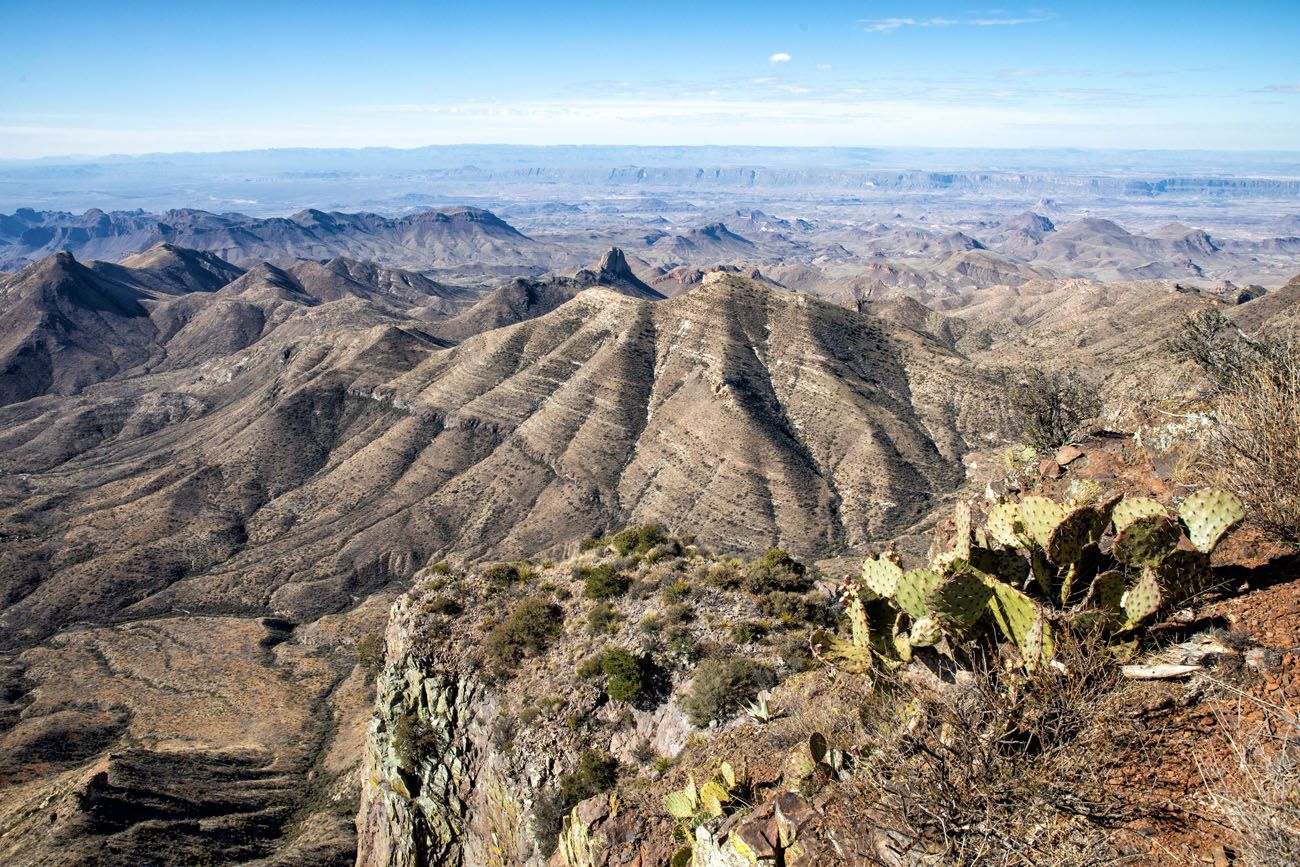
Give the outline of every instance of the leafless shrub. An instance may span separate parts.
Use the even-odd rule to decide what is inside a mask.
[[[1100,413],[1102,408],[1097,386],[1077,374],[1056,370],[1046,370],[1030,367],[1009,378],[1008,399],[1012,417],[1026,442],[1038,450],[1052,449],[1070,442],[1080,435],[1083,424]]]
[[[896,686],[903,691],[877,703],[864,721],[869,740],[862,751],[862,769],[853,776],[866,802],[883,805],[892,838],[911,841],[911,852],[947,865],[1090,865],[1119,863],[1111,841],[1113,829],[1141,814],[1108,784],[1124,753],[1116,742],[1137,735],[1130,714],[1119,712],[1121,686],[1112,663],[1094,646],[1062,643],[1058,650],[1068,672],[1049,671],[1029,679],[1007,672],[996,659],[977,665],[971,679],[941,690]]]
[[[1243,374],[1237,386],[1222,393],[1215,403],[1216,425],[1205,444],[1203,462],[1208,473],[1242,496],[1256,525],[1291,544],[1300,543],[1300,350],[1298,346]]]

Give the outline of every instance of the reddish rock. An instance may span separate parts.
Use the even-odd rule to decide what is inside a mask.
[[[1063,472],[1061,465],[1056,461],[1051,458],[1046,458],[1041,461],[1039,468],[1040,474],[1043,478],[1052,479],[1059,478]]]
[[[1084,456],[1085,452],[1081,449],[1072,445],[1067,445],[1060,448],[1055,455],[1055,462],[1063,467]]]

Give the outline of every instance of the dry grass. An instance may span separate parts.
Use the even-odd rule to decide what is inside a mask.
[[[1243,497],[1256,524],[1278,538],[1293,544],[1300,543],[1300,348],[1292,346],[1288,351],[1244,374],[1238,387],[1221,394],[1216,403],[1217,426],[1207,442],[1203,459],[1210,474]]]
[[[1295,716],[1279,706],[1251,699],[1263,705],[1266,712],[1264,725],[1247,731],[1244,725],[1245,715],[1239,712],[1235,720],[1220,719],[1220,726],[1234,733],[1228,736],[1229,754],[1202,772],[1209,783],[1211,805],[1239,838],[1238,862],[1245,867],[1276,867],[1300,864],[1300,725]]]
[[[889,818],[892,839],[909,841],[906,852],[894,852],[904,864],[919,855],[945,865],[1090,865],[1124,863],[1112,844],[1113,830],[1140,816],[1140,808],[1112,784],[1123,750],[1139,733],[1130,715],[1121,709],[1123,689],[1113,665],[1093,646],[1058,647],[1069,673],[1050,672],[1028,679],[1007,672],[996,659],[976,666],[971,676],[939,692],[898,684],[894,693],[866,711],[869,738],[862,751],[862,767],[851,780],[866,803],[880,804]]]

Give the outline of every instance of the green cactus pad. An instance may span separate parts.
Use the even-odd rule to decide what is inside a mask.
[[[1092,541],[1093,529],[1097,521],[1097,513],[1095,509],[1085,506],[1069,512],[1050,533],[1043,547],[1050,561],[1059,566],[1073,564],[1079,560],[1083,547]]]
[[[924,603],[934,619],[947,627],[959,630],[967,629],[977,621],[986,609],[993,592],[987,581],[970,568],[945,578],[931,590]]]
[[[1201,489],[1188,496],[1179,509],[1179,515],[1186,529],[1188,537],[1194,546],[1201,552],[1210,553],[1226,533],[1242,521],[1245,517],[1245,509],[1240,499],[1230,492],[1214,489]]]
[[[987,518],[985,528],[990,538],[999,545],[1009,548],[1019,547],[1020,543],[1020,538],[1017,526],[1020,522],[1019,504],[1006,502],[994,506]]]
[[[1019,648],[1023,663],[1027,671],[1033,672],[1042,665],[1050,661],[1054,654],[1054,646],[1051,627],[1041,610],[1028,632],[1023,643]]]
[[[822,631],[813,634],[810,639],[813,646],[820,648],[818,652],[819,657],[830,664],[849,672],[858,673],[867,671],[872,667],[874,656],[872,648],[859,646],[850,641],[846,641],[835,636],[828,632]]]
[[[926,599],[931,591],[944,579],[940,573],[926,569],[918,569],[906,572],[898,582],[894,595],[895,601],[899,607],[914,619],[919,619],[929,614],[926,604]]]
[[[1127,586],[1127,579],[1121,571],[1111,570],[1098,574],[1091,584],[1085,604],[1116,614],[1120,613],[1123,609],[1123,599]]]
[[[1029,575],[1029,565],[1025,558],[1014,551],[996,551],[979,547],[972,547],[970,565],[982,572],[1014,586],[1022,586]]]
[[[1037,496],[1027,496],[1022,499],[1019,505],[1020,521],[1030,539],[1040,547],[1046,547],[1051,533],[1067,515],[1066,508],[1048,498]]]
[[[938,643],[943,638],[943,629],[937,621],[928,617],[917,620],[913,625],[908,635],[908,641],[911,647],[929,647]]]
[[[1042,644],[1042,629],[1034,633],[1035,624],[1041,621],[1041,609],[1030,597],[1012,586],[994,580],[989,582],[992,593],[989,606],[999,631],[1020,649],[1023,656],[1027,658],[1036,645]]]
[[[1112,508],[1111,519],[1117,534],[1135,520],[1146,517],[1161,516],[1167,516],[1167,510],[1158,502],[1150,498],[1126,496]]]
[[[1122,562],[1131,566],[1145,566],[1159,563],[1176,550],[1181,535],[1177,523],[1161,511],[1161,514],[1143,516],[1129,521],[1115,538],[1112,549],[1114,556]]]
[[[723,816],[725,810],[724,805],[730,800],[730,796],[726,789],[716,781],[710,781],[701,788],[699,795],[701,804],[708,814],[715,817]]]
[[[693,818],[697,810],[697,804],[686,790],[669,792],[664,798],[664,805],[667,812],[675,818],[684,820]]]
[[[899,564],[892,559],[886,553],[865,561],[862,574],[863,581],[870,590],[879,596],[885,598],[892,598],[899,580],[903,575],[903,571]]]
[[[1198,550],[1180,550],[1173,552],[1156,566],[1157,575],[1166,598],[1168,602],[1176,604],[1198,593],[1207,587],[1211,580],[1210,559],[1209,555]]]
[[[850,623],[852,640],[855,645],[866,648],[871,642],[871,633],[864,603],[855,595],[851,595],[847,604],[847,612]]]
[[[1146,568],[1138,580],[1125,593],[1122,599],[1122,606],[1127,618],[1126,628],[1136,625],[1155,613],[1162,606],[1163,596],[1157,574],[1152,568]]]

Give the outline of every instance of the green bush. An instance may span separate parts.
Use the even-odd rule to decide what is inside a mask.
[[[652,548],[661,543],[671,540],[657,525],[646,525],[638,528],[627,528],[614,535],[609,541],[621,555],[639,557],[644,555]]]
[[[766,634],[767,630],[763,624],[753,621],[745,621],[732,626],[731,637],[734,642],[741,645],[752,643],[760,639]]]
[[[584,594],[590,599],[604,599],[624,594],[630,582],[618,572],[609,564],[603,564],[593,567],[588,567],[583,570]]]
[[[612,700],[623,702],[631,702],[640,694],[644,684],[644,675],[642,666],[639,660],[626,650],[614,648],[605,651],[602,662],[602,669],[607,678],[606,692]]]
[[[777,678],[766,665],[742,657],[720,658],[705,659],[696,669],[690,694],[683,700],[682,705],[691,723],[698,727],[704,727],[714,720],[724,720],[754,698],[760,690],[773,686]]]
[[[558,836],[562,828],[564,819],[579,802],[611,788],[617,780],[619,762],[612,756],[600,750],[588,750],[583,754],[576,769],[562,778],[557,789],[544,793],[538,798],[533,813],[535,833],[542,855],[547,858],[554,852]]]
[[[497,563],[488,567],[481,572],[481,576],[491,590],[496,591],[502,590],[519,582],[522,576],[517,564],[511,563]]]
[[[762,558],[754,561],[747,567],[744,576],[744,588],[753,594],[762,595],[773,591],[792,592],[802,592],[812,587],[812,581],[805,566],[792,558],[783,550],[777,547],[770,547]]]
[[[588,632],[593,635],[615,635],[619,630],[619,624],[622,618],[609,602],[601,602],[593,606],[587,617]]]
[[[561,634],[563,627],[563,610],[543,597],[528,597],[516,603],[507,618],[492,629],[488,635],[485,643],[489,657],[502,666],[516,662],[525,657],[543,652],[555,638]]]

